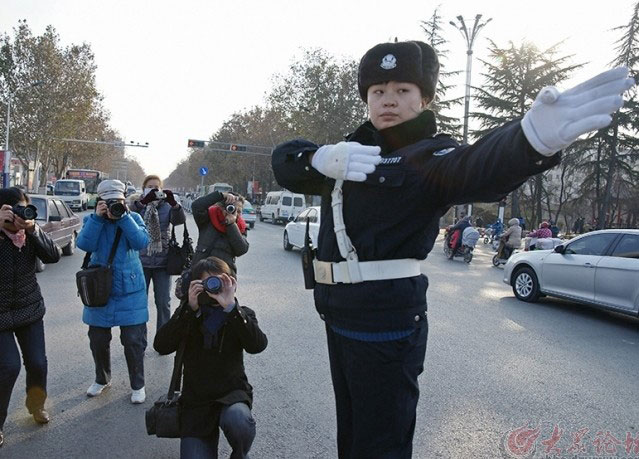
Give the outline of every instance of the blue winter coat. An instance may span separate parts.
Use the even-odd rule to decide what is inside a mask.
[[[91,265],[106,265],[118,226],[123,231],[116,252],[113,264],[113,279],[111,295],[107,304],[103,307],[84,307],[83,322],[91,326],[106,327],[135,325],[148,322],[147,297],[145,279],[139,255],[139,251],[148,245],[149,237],[142,218],[137,213],[127,213],[120,220],[111,221],[94,214],[85,217],[83,227],[77,239],[77,246],[87,252],[92,252],[91,259]]]

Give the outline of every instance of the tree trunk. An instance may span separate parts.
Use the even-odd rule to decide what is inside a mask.
[[[613,135],[610,141],[610,156],[608,169],[606,178],[606,182],[602,199],[602,203],[598,215],[597,229],[604,229],[612,195],[612,186],[615,174],[615,169],[617,158],[617,152],[616,148],[617,144],[618,126],[616,122],[613,129]]]
[[[517,189],[511,193],[511,217],[516,216],[520,216],[522,215],[520,210],[519,199],[519,190]]]

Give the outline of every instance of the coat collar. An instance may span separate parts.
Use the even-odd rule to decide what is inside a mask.
[[[436,134],[436,123],[434,114],[431,110],[426,110],[417,117],[392,127],[381,130],[377,130],[372,124],[370,120],[358,127],[356,131],[347,137],[347,140],[354,141],[367,145],[379,145],[382,149],[382,154],[389,153],[432,136]]]

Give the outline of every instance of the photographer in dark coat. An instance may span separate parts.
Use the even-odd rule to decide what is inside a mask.
[[[210,257],[196,263],[191,270],[191,279],[188,294],[169,321],[156,334],[154,348],[161,354],[169,354],[177,350],[182,340],[186,340],[184,356],[183,383],[179,409],[181,436],[181,457],[190,459],[216,457],[219,438],[219,427],[223,431],[233,450],[232,458],[246,458],[255,436],[255,422],[251,414],[253,391],[244,371],[243,352],[255,354],[263,351],[267,345],[267,338],[260,329],[254,311],[240,305],[235,297],[237,282],[230,267],[219,258]]]
[[[237,211],[229,212],[227,205],[231,205],[237,209],[237,204],[243,199],[232,193],[215,191],[193,201],[191,207],[192,213],[199,230],[199,235],[192,263],[194,264],[201,260],[211,256],[219,257],[228,264],[234,273],[238,272],[235,263],[236,258],[246,253],[250,247],[246,237],[245,224],[242,229],[243,220]],[[220,213],[225,217],[218,223],[216,216]]]
[[[154,296],[157,312],[157,322],[156,330],[169,320],[171,314],[170,307],[170,297],[171,277],[166,268],[167,264],[171,224],[175,226],[184,224],[186,220],[184,209],[176,200],[171,190],[162,189],[162,180],[156,175],[147,175],[143,182],[143,196],[138,200],[132,200],[131,209],[141,215],[146,225],[150,240],[148,246],[140,252],[140,257],[144,271],[147,293],[152,280],[153,282]]]
[[[472,202],[496,202],[521,185],[527,178],[559,164],[559,152],[584,133],[608,126],[611,114],[622,105],[621,94],[635,84],[625,68],[613,69],[562,93],[552,86],[543,89],[525,116],[492,131],[472,145],[460,145],[446,134],[438,134],[434,114],[426,108],[434,98],[440,65],[432,47],[420,41],[379,44],[368,51],[360,61],[357,87],[371,117],[343,142],[322,146],[302,138],[276,146],[271,160],[277,183],[292,192],[323,196],[317,258],[314,263],[316,307],[326,326],[330,366],[336,400],[338,453],[340,458],[411,458],[419,392],[418,375],[422,373],[427,341],[427,278],[421,274],[420,262],[431,250],[439,231],[438,222],[451,205]]]
[[[45,305],[36,276],[36,256],[45,263],[55,263],[61,258],[61,249],[35,223],[34,219],[22,218],[19,213],[29,204],[29,197],[18,188],[0,189],[0,447],[4,442],[3,429],[11,394],[21,368],[20,353],[16,344],[17,339],[26,371],[26,406],[36,422],[43,424],[49,422],[50,417],[45,408],[48,364],[46,356],[43,317],[45,313]]]

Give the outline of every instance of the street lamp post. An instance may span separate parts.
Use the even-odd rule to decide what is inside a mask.
[[[5,143],[4,160],[3,183],[3,188],[8,188],[10,185],[10,171],[11,153],[9,149],[10,122],[11,106],[11,100],[13,95],[24,89],[40,86],[45,83],[42,81],[37,81],[27,86],[24,86],[15,90],[13,94],[9,93],[7,103],[6,126]]]
[[[469,112],[471,85],[471,80],[472,58],[473,52],[472,48],[479,31],[493,19],[491,18],[481,22],[482,14],[477,14],[471,30],[469,31],[462,16],[457,16],[458,24],[453,21],[449,21],[451,25],[458,29],[466,41],[467,47],[466,78],[464,113],[463,136],[463,143],[468,144],[468,130]],[[472,204],[468,204],[468,215],[472,215]]]

